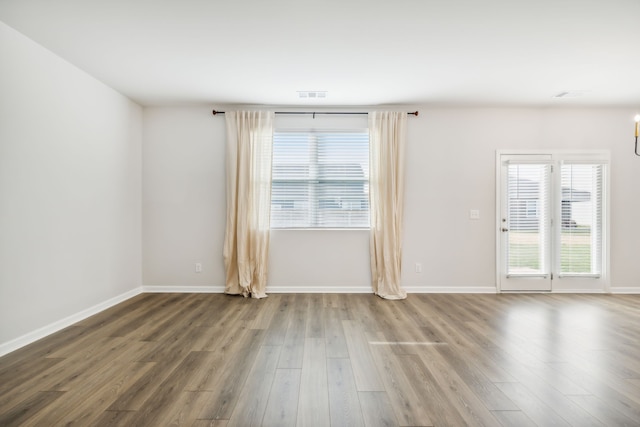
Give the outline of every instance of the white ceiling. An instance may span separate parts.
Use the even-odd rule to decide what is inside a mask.
[[[144,105],[206,104],[329,105],[333,106],[395,104],[549,106],[555,105],[640,106],[640,0],[186,0],[0,0],[0,20],[117,90]],[[325,100],[299,99],[296,91],[328,90]],[[555,93],[578,90],[583,96],[554,99]]]

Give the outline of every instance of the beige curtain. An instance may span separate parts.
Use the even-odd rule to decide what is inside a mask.
[[[407,112],[371,112],[369,116],[370,150],[370,248],[372,279],[374,294],[386,299],[406,299],[406,293],[401,286],[402,238],[404,186],[404,155],[406,135]]]
[[[266,286],[268,261],[271,194],[271,177],[273,126],[274,113],[265,111],[229,111],[225,113],[227,134],[226,157],[226,175],[227,205],[226,232],[223,252],[226,275],[225,293],[262,298],[266,297]]]

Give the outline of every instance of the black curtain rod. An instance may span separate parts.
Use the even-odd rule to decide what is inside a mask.
[[[369,113],[367,112],[275,112],[275,114],[292,115],[307,115],[311,114],[315,117],[316,114],[319,115],[366,115]],[[213,110],[212,112],[214,116],[220,114],[226,114],[222,111]],[[417,111],[413,112],[409,112],[406,114],[411,115],[418,116],[420,112]]]

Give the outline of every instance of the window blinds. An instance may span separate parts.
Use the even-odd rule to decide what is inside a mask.
[[[508,256],[507,275],[539,275],[548,273],[549,230],[550,208],[549,204],[550,176],[551,164],[515,164],[509,163],[508,167],[507,188],[507,200]]]
[[[274,133],[273,152],[271,228],[369,228],[369,140],[367,131],[351,132],[288,132],[278,131]]]
[[[561,167],[561,216],[560,275],[564,276],[575,275],[601,275],[602,227],[602,220],[603,164],[593,164],[563,163]]]

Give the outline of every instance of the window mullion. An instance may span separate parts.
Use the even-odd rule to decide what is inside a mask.
[[[309,223],[314,227],[320,226],[319,222],[318,189],[319,166],[318,153],[318,136],[314,133],[309,133],[309,154],[310,158],[309,187],[309,193],[310,213],[311,217]]]

